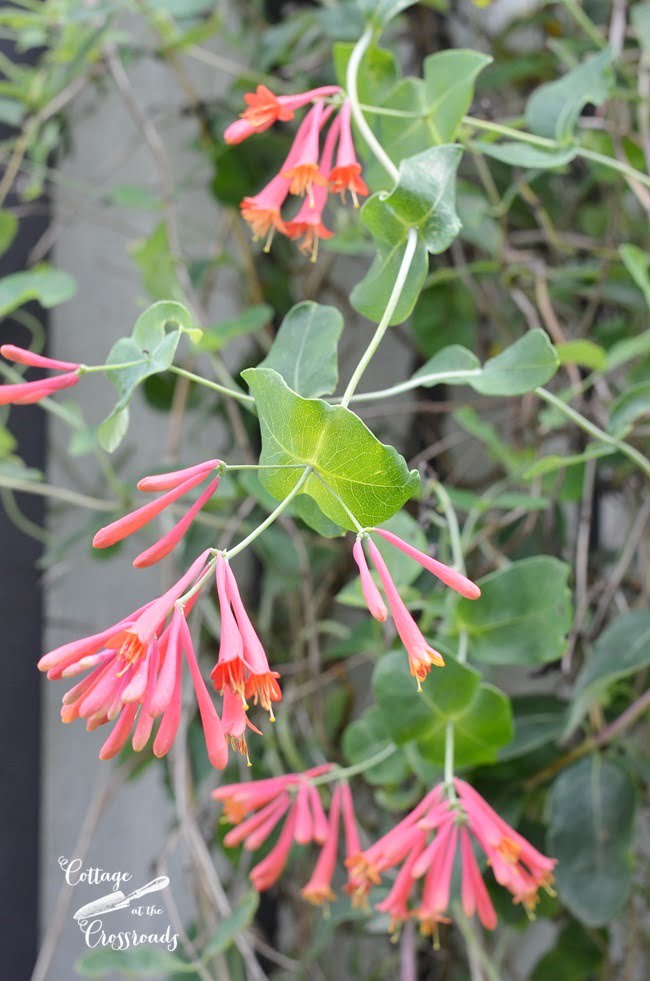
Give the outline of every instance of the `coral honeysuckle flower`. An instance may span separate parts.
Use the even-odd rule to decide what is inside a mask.
[[[278,681],[279,673],[271,670],[264,648],[244,607],[234,575],[228,563],[224,561],[227,598],[232,608],[243,648],[242,660],[247,671],[245,679],[244,696],[253,700],[254,704],[260,704],[270,715],[270,720],[274,721],[272,703],[280,701],[282,696]]]
[[[224,690],[223,698],[222,723],[224,732],[232,747],[240,752],[246,759],[248,767],[252,765],[249,758],[245,733],[247,727],[256,733],[262,735],[261,731],[253,725],[247,717],[241,697],[227,686]]]
[[[422,934],[437,936],[438,923],[449,921],[446,915],[450,904],[453,870],[458,851],[461,865],[460,896],[463,911],[468,917],[476,914],[487,929],[495,929],[497,917],[482,877],[472,845],[472,836],[484,851],[497,881],[512,893],[514,901],[523,903],[529,913],[534,908],[539,888],[551,889],[555,861],[543,855],[501,819],[475,790],[464,781],[455,778],[454,783],[459,799],[449,799],[447,786],[440,784],[428,793],[422,802],[394,828],[358,856],[352,864],[353,878],[358,894],[366,894],[373,885],[379,884],[382,872],[402,864],[388,896],[376,908],[391,915],[391,930],[398,929],[407,918],[417,917]],[[415,907],[408,906],[418,881],[424,880],[421,898]],[[434,835],[427,844],[427,838],[432,831]]]
[[[345,201],[345,191],[349,191],[355,207],[359,207],[358,196],[368,196],[368,187],[361,177],[362,168],[357,159],[354,147],[350,118],[351,109],[350,102],[346,100],[341,108],[338,118],[340,122],[340,133],[337,152],[336,165],[329,173],[329,186],[333,193],[340,193],[342,200]]]
[[[250,879],[255,889],[263,891],[271,887],[278,879],[285,867],[292,844],[315,840],[325,842],[329,834],[329,824],[323,810],[317,790],[308,781],[329,771],[332,764],[323,764],[299,774],[289,774],[248,783],[232,784],[217,788],[212,794],[215,799],[224,802],[224,816],[226,820],[237,825],[223,839],[227,847],[243,843],[245,850],[254,851],[262,845],[284,817],[284,825],[276,844],[266,857],[251,870]]]
[[[379,575],[396,629],[408,654],[410,671],[415,678],[420,692],[422,682],[427,676],[432,666],[444,666],[444,660],[440,654],[428,644],[400,596],[379,550],[369,538],[368,547],[373,564]]]
[[[184,575],[164,594],[106,630],[81,640],[67,644],[43,656],[37,665],[52,680],[77,674],[89,669],[90,673],[63,696],[62,721],[69,722],[80,717],[85,719],[89,731],[117,718],[115,726],[100,752],[100,759],[110,759],[122,749],[135,725],[133,747],[137,752],[148,742],[156,717],[163,715],[153,745],[155,755],[165,755],[173,743],[180,719],[182,651],[187,659],[195,691],[210,760],[215,767],[222,769],[227,763],[227,745],[218,716],[199,671],[185,618],[198,594],[181,609],[175,606],[176,601],[203,574],[209,550],[205,550]]]
[[[325,86],[292,95],[277,96],[264,85],[259,85],[254,93],[247,93],[244,97],[247,107],[241,115],[240,119],[228,127],[224,134],[225,141],[230,144],[238,144],[253,134],[265,131],[277,121],[288,121],[292,119],[296,110],[317,99],[335,95],[341,91],[339,86]]]
[[[257,195],[245,197],[241,203],[240,208],[242,216],[251,228],[254,240],[266,239],[263,249],[267,253],[270,249],[275,231],[287,235],[286,225],[281,216],[281,208],[289,193],[289,181],[285,178],[278,175],[271,180]]]
[[[358,567],[363,595],[367,606],[372,616],[380,622],[384,622],[387,618],[388,612],[379,590],[370,573],[361,541],[358,537],[353,545],[353,556]]]
[[[319,149],[320,131],[330,111],[325,109],[321,102],[317,102],[305,117],[296,135],[290,155],[292,159],[286,161],[280,171],[280,176],[288,180],[290,193],[296,195],[306,195],[313,206],[314,201],[313,192],[315,184],[327,189],[327,178],[329,167],[324,175],[319,168]]]
[[[403,540],[393,533],[384,529],[377,528],[373,530],[388,542],[412,558],[448,586],[466,598],[473,600],[479,599],[481,593],[480,588],[465,576],[422,552]]]
[[[309,882],[302,888],[301,895],[312,904],[317,905],[335,901],[336,896],[332,889],[332,881],[336,865],[340,827],[340,814],[342,802],[342,785],[337,785],[333,792],[330,808],[329,819],[323,846]]]
[[[143,478],[138,484],[138,488],[145,491],[169,488],[162,496],[115,521],[99,530],[94,537],[92,545],[96,548],[106,548],[124,539],[142,528],[168,507],[199,484],[205,481],[212,470],[221,463],[217,460],[211,460],[193,467],[167,474]],[[133,564],[137,568],[144,568],[157,562],[170,553],[185,535],[196,515],[215,493],[219,485],[219,477],[215,477],[181,520],[167,533],[152,546],[136,557]]]
[[[216,565],[216,578],[217,592],[220,610],[221,625],[220,648],[217,662],[211,673],[215,689],[223,693],[227,687],[237,695],[245,706],[245,690],[248,667],[244,658],[244,643],[236,620],[231,607],[227,585],[227,562],[222,553],[218,553]]]
[[[317,260],[319,239],[324,238],[331,238],[334,234],[323,224],[322,215],[328,199],[327,178],[331,168],[334,147],[338,138],[339,128],[338,116],[330,127],[325,142],[318,170],[322,183],[312,189],[294,218],[287,222],[287,233],[291,239],[302,239],[299,246],[303,253],[310,255],[312,263]]]
[[[10,344],[0,345],[0,354],[8,360],[28,366],[63,372],[64,373],[36,381],[0,385],[0,405],[14,404],[18,405],[35,403],[57,391],[74,386],[80,379],[79,371],[81,366],[77,363],[56,360]]]

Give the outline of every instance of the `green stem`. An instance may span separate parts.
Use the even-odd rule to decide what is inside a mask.
[[[650,188],[650,176],[649,176],[627,164],[614,158],[580,147],[578,147],[578,154],[584,158],[588,159],[621,173],[626,176]]]
[[[364,772],[388,758],[397,751],[397,747],[391,744],[385,747],[369,758],[356,764],[346,767],[335,766],[333,769],[324,774],[309,781],[313,785],[315,786],[332,782],[339,780],[344,780]]]
[[[416,228],[409,229],[404,253],[399,270],[384,313],[368,346],[357,366],[344,393],[341,403],[342,407],[347,407],[370,361],[378,348],[391,320],[400,298],[412,263],[418,238]]]
[[[239,464],[235,465],[231,464],[221,464],[224,468],[224,472],[244,470],[275,470],[298,469],[303,469],[305,464],[266,465],[256,464]]]
[[[231,549],[227,549],[225,553],[228,558],[233,558],[245,549],[249,545],[267,528],[271,525],[288,506],[291,502],[300,492],[312,471],[312,466],[306,466],[302,475],[294,487],[287,496],[267,518],[243,540]]]
[[[196,383],[245,403],[250,404],[254,403],[253,397],[239,391],[227,387],[216,382],[211,381],[185,369],[172,365],[170,370],[176,374]]]
[[[136,361],[116,364],[108,364],[91,366],[83,365],[79,365],[79,372],[80,376],[91,373],[108,372],[122,370],[142,365],[147,363],[148,359],[144,358]]]
[[[470,116],[464,116],[462,120],[463,124],[475,129],[483,130],[508,137],[515,140],[532,144],[547,150],[560,149],[566,149],[565,145],[554,140],[538,136],[497,123]]]
[[[638,466],[646,475],[650,478],[650,461],[645,456],[624,440],[620,440],[601,429],[592,423],[582,415],[563,401],[542,387],[537,387],[534,393],[574,422],[577,426],[597,440],[615,448]]]
[[[0,487],[16,492],[33,494],[94,510],[112,511],[117,506],[115,502],[93,497],[45,483],[29,481],[2,475],[0,479]]]
[[[379,142],[364,117],[360,106],[358,94],[358,74],[361,61],[374,38],[374,31],[372,27],[368,27],[355,45],[348,63],[346,75],[346,87],[352,116],[361,135],[371,151],[387,172],[396,183],[399,178],[399,171]]]
[[[386,389],[353,395],[349,401],[354,402],[383,400],[420,387],[432,387],[437,384],[443,384],[453,380],[463,381],[478,376],[482,373],[482,369],[469,369],[436,373],[414,377],[404,382]]]

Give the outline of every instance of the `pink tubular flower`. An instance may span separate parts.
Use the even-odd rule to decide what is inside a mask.
[[[323,104],[318,101],[305,117],[296,135],[290,156],[280,171],[280,176],[288,180],[290,193],[296,195],[307,195],[313,206],[313,188],[315,184],[324,187],[326,195],[327,177],[319,168],[319,145],[320,131],[324,122],[325,112]]]
[[[276,844],[266,857],[251,870],[250,877],[254,888],[260,891],[268,889],[277,881],[285,866],[293,842],[302,843],[313,840],[325,841],[329,834],[329,826],[316,789],[308,781],[332,769],[329,763],[309,769],[301,774],[291,774],[245,783],[222,786],[213,791],[212,797],[224,802],[224,819],[236,825],[223,839],[227,847],[242,844],[249,852],[261,847],[286,814],[284,826]],[[321,836],[316,838],[315,829],[323,821],[324,825]],[[314,798],[319,798],[316,806]],[[294,790],[297,795],[292,799]]]
[[[334,902],[336,897],[332,889],[332,880],[335,870],[339,839],[340,814],[342,799],[342,785],[338,785],[333,792],[325,840],[311,878],[301,891],[302,896],[313,905],[322,905],[327,902]]]
[[[319,179],[318,186],[312,189],[294,218],[287,223],[287,233],[291,239],[303,238],[299,246],[303,253],[310,255],[312,263],[317,260],[319,239],[324,238],[331,238],[334,234],[323,224],[322,215],[328,199],[327,178],[331,168],[334,146],[338,138],[339,130],[339,120],[337,116],[329,129],[318,168]]]
[[[361,540],[357,538],[353,547],[353,556],[358,567],[363,595],[367,606],[372,616],[378,621],[383,622],[387,619],[388,612],[379,590],[371,576],[367,563]]]
[[[163,715],[152,747],[156,755],[163,756],[173,744],[180,717],[182,652],[187,659],[195,691],[210,760],[215,767],[222,769],[227,763],[227,745],[220,722],[198,668],[183,610],[175,605],[184,592],[202,575],[208,553],[206,549],[177,582],[159,598],[147,604],[105,631],[63,646],[43,656],[37,666],[52,679],[67,677],[91,669],[89,674],[65,694],[63,699],[62,720],[68,722],[80,717],[85,719],[89,730],[117,719],[114,729],[100,751],[100,758],[108,759],[120,751],[128,739],[134,724],[133,747],[137,752],[148,743],[156,717]],[[186,602],[186,611],[196,599]]]
[[[208,475],[221,461],[208,461],[193,467],[167,474],[143,478],[138,485],[139,489],[147,490],[156,490],[162,487],[169,488],[162,496],[100,529],[93,538],[94,548],[105,548],[113,545],[134,533],[146,525],[182,496],[207,479]],[[133,564],[137,568],[147,567],[159,561],[171,552],[186,533],[196,515],[215,493],[219,485],[219,477],[216,477],[202,493],[183,518],[167,533],[152,546],[136,557]]]
[[[455,779],[455,786],[460,800],[450,799],[448,788],[442,783],[427,794],[422,802],[394,828],[358,856],[353,864],[357,894],[363,894],[380,881],[380,873],[402,864],[387,898],[376,908],[391,915],[391,932],[412,915],[418,919],[422,934],[435,936],[436,945],[438,924],[449,921],[446,915],[450,906],[452,875],[458,851],[461,863],[461,903],[466,916],[477,914],[484,928],[495,929],[497,917],[478,866],[471,840],[472,835],[485,853],[498,882],[511,891],[515,902],[522,902],[529,912],[534,908],[540,886],[550,890],[555,861],[544,856],[500,818],[475,790],[463,781]],[[424,882],[420,902],[413,909],[407,904],[421,878]],[[434,836],[426,843],[430,832]]]
[[[224,561],[227,597],[234,613],[237,628],[241,639],[243,650],[242,658],[247,670],[245,681],[244,695],[246,699],[252,698],[254,704],[261,704],[264,709],[269,712],[271,721],[275,721],[274,719],[272,703],[280,701],[282,696],[277,680],[280,676],[278,672],[271,671],[267,657],[261,642],[244,607],[234,575],[228,563]]]
[[[227,687],[239,696],[241,701],[245,705],[245,691],[248,668],[244,658],[244,644],[230,602],[227,583],[227,562],[222,553],[218,553],[216,565],[216,581],[221,621],[221,632],[219,653],[217,662],[211,673],[215,690],[223,693]]]
[[[466,598],[473,600],[479,599],[481,593],[480,588],[468,578],[415,548],[388,530],[376,528],[375,532],[391,544],[412,558],[448,586]]]
[[[29,366],[61,371],[65,373],[36,381],[15,383],[0,386],[0,405],[15,404],[30,404],[35,403],[57,391],[73,386],[79,381],[80,364],[52,359],[10,344],[0,346],[0,354],[10,361]]]
[[[247,93],[244,97],[247,107],[241,115],[241,119],[227,128],[224,134],[225,141],[230,144],[238,144],[253,134],[265,131],[277,121],[288,121],[292,119],[296,110],[303,107],[313,100],[337,94],[341,89],[337,86],[324,86],[290,96],[276,96],[265,86],[259,84],[255,93]]]
[[[422,682],[427,676],[432,666],[444,666],[444,660],[440,654],[428,644],[406,607],[399,594],[381,554],[372,541],[368,538],[368,547],[372,561],[379,575],[397,631],[408,653],[410,672],[415,678],[420,692]]]
[[[362,168],[356,157],[353,140],[350,119],[351,111],[350,102],[346,100],[342,105],[339,116],[340,122],[340,135],[337,154],[336,165],[329,173],[329,187],[335,193],[340,193],[342,200],[345,200],[345,193],[348,189],[355,207],[358,207],[358,196],[368,196],[368,189],[361,176]]]
[[[250,721],[247,717],[241,698],[227,686],[224,690],[223,700],[222,723],[225,735],[233,748],[238,750],[246,759],[248,767],[252,765],[249,759],[245,733],[247,727],[258,734],[263,734]]]
[[[245,197],[240,206],[242,216],[252,229],[254,241],[265,238],[264,251],[269,252],[275,231],[287,235],[286,225],[281,216],[281,208],[289,193],[289,181],[285,178],[278,175],[271,180],[257,195]]]

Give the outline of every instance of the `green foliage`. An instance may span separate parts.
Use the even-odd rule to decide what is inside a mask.
[[[543,85],[533,93],[526,106],[526,120],[531,131],[545,137],[556,139],[561,142],[569,141],[579,114],[587,103],[601,105],[611,94],[615,78],[610,67],[614,53],[608,48],[596,55],[592,55],[581,64],[558,80]]]
[[[621,910],[629,894],[632,883],[632,862],[631,849],[636,807],[636,794],[634,784],[625,769],[613,761],[594,754],[563,772],[554,783],[550,796],[549,852],[558,859],[557,886],[561,900],[580,921],[591,927],[605,925]]]
[[[0,279],[0,317],[3,317],[32,300],[36,300],[41,306],[48,309],[63,303],[75,294],[77,287],[74,279],[69,274],[45,264],[41,264],[28,271],[11,274]]]
[[[555,660],[564,652],[567,633],[571,625],[572,613],[568,580],[570,572],[569,566],[554,557],[541,555],[518,561],[479,580],[482,592],[480,603],[461,599],[456,608],[456,627],[468,631],[472,658],[486,663],[531,666]]]
[[[355,414],[340,406],[332,406],[319,399],[304,399],[292,392],[278,373],[268,368],[256,368],[242,373],[255,399],[262,431],[262,448],[261,463],[266,466],[305,465],[314,468],[303,487],[303,492],[313,497],[324,514],[338,524],[351,530],[356,530],[345,508],[349,509],[363,527],[382,523],[393,514],[412,496],[418,485],[417,471],[409,472],[403,459],[393,448],[380,443]],[[264,487],[279,500],[287,496],[300,479],[302,471],[298,469],[260,471],[260,479]]]
[[[108,372],[108,376],[118,390],[120,396],[114,408],[99,428],[98,436],[101,444],[108,452],[114,452],[128,430],[128,405],[136,389],[146,378],[165,370],[172,365],[181,334],[186,332],[192,339],[200,337],[201,331],[194,326],[191,315],[182,304],[169,301],[161,301],[154,304],[138,318],[131,337],[118,340],[113,346],[106,361],[107,365],[131,365]],[[172,329],[168,332],[167,325],[172,325]]]
[[[307,301],[294,306],[283,321],[269,353],[258,367],[274,369],[295,393],[306,398],[314,398],[335,391],[338,380],[338,343],[343,327],[343,318],[336,308]]]

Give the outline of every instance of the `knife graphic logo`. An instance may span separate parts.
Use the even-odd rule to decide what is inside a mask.
[[[151,881],[128,895],[125,895],[122,891],[114,892],[82,906],[74,913],[74,919],[79,922],[103,914],[127,907],[135,900],[148,893],[164,889],[168,886],[170,881],[167,876],[161,876]]]

